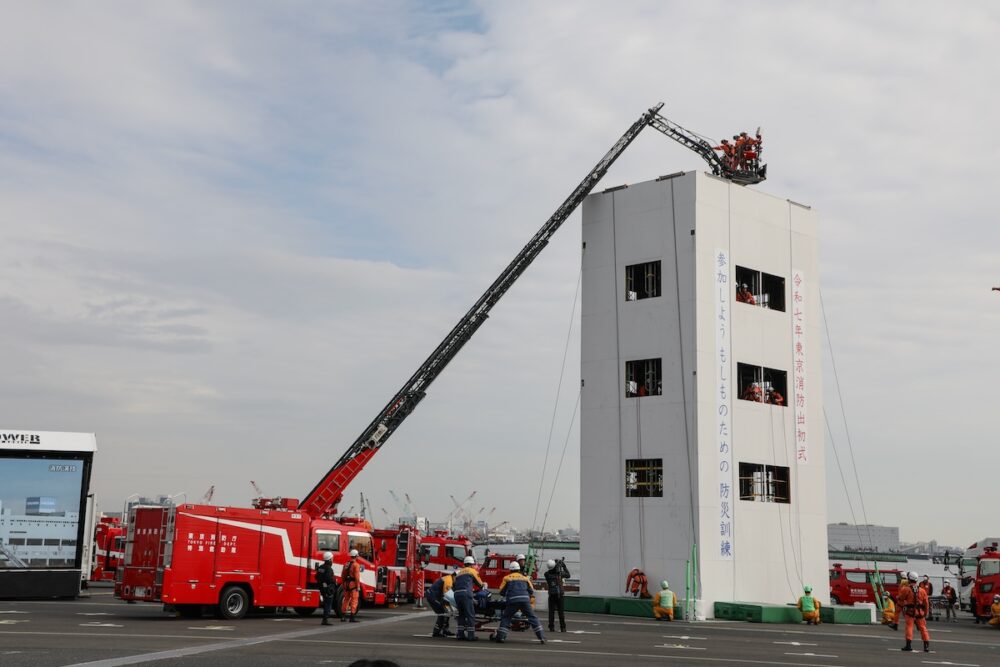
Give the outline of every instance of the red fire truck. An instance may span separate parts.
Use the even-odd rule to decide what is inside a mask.
[[[490,311],[546,246],[550,238],[584,199],[640,132],[649,125],[703,156],[717,175],[744,185],[763,181],[767,167],[756,163],[744,170],[722,162],[710,143],[659,115],[662,103],[646,111],[626,131],[549,218],[320,481],[302,500],[257,498],[252,509],[189,504],[173,507],[136,507],[129,511],[124,563],[116,571],[115,595],[124,600],[160,601],[174,605],[182,613],[201,613],[204,606],[215,606],[225,618],[240,618],[252,607],[290,606],[308,614],[320,604],[311,570],[323,551],[333,551],[338,574],[352,546],[362,553],[362,589],[365,600],[384,603],[390,588],[388,565],[381,578],[369,525],[351,524],[336,517],[345,489],[426,395],[428,388],[488,318]]]
[[[94,546],[94,554],[90,576],[90,581],[113,581],[118,567],[124,556],[124,528],[119,517],[101,517],[95,529]]]
[[[987,546],[978,557],[978,562],[975,579],[973,583],[970,601],[972,606],[970,610],[977,618],[984,619],[991,617],[990,609],[993,596],[1000,592],[1000,553],[995,546]]]
[[[844,568],[841,563],[834,563],[830,571],[830,598],[832,604],[851,605],[861,602],[874,603],[876,599],[875,586],[875,570],[862,568]],[[895,600],[901,578],[902,573],[899,569],[877,570],[883,587]]]
[[[386,592],[388,603],[393,604],[414,600],[420,591],[416,580],[418,576],[423,576],[423,560],[422,540],[419,530],[411,526],[403,524],[395,528],[372,530],[375,547],[375,557],[378,588]]]
[[[421,549],[424,554],[425,566],[425,581],[429,585],[441,577],[444,572],[451,571],[462,567],[464,558],[473,554],[471,541],[463,535],[453,536],[444,530],[437,530],[431,535],[423,536],[421,540]]]

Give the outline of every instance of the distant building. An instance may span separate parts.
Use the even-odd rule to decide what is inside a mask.
[[[899,528],[895,527],[865,524],[859,525],[842,523],[828,524],[827,530],[829,550],[855,550],[874,551],[883,553],[900,551]]]
[[[62,516],[66,512],[57,511],[57,502],[55,498],[51,497],[28,497],[25,501],[25,514],[31,516]]]

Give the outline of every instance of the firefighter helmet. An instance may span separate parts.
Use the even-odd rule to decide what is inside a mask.
[[[557,562],[553,559],[549,559],[547,562],[547,567],[551,569],[555,567]]]
[[[509,570],[513,572],[516,572],[520,571],[520,565],[515,561],[511,562],[509,566]]]
[[[333,560],[333,553],[328,551],[323,553],[323,558],[325,562],[329,562]]]
[[[1000,601],[1000,594],[997,594],[993,596],[993,601],[995,602]]]
[[[526,558],[524,554],[523,554],[517,554],[515,560],[519,561],[527,559]]]
[[[916,582],[919,577],[918,573],[914,571],[911,571],[907,573],[907,579],[912,582]]]
[[[358,557],[359,553],[357,549],[351,549],[348,555],[352,558]]]
[[[472,556],[466,556],[464,559],[463,563],[466,565],[474,565],[476,561],[474,557]]]

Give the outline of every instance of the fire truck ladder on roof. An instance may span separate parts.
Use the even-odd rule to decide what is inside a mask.
[[[492,308],[510,288],[548,243],[550,238],[593,189],[613,164],[645,127],[651,126],[698,153],[708,161],[714,173],[741,184],[763,181],[763,173],[756,181],[742,178],[721,162],[708,142],[659,115],[661,103],[648,110],[634,122],[584,178],[418,369],[366,428],[324,477],[302,500],[299,510],[315,517],[334,514],[346,488],[425,396],[427,389],[484,322]]]

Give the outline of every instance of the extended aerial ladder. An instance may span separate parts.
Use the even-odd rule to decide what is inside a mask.
[[[583,201],[622,153],[647,126],[653,127],[679,143],[701,155],[709,164],[714,174],[742,185],[757,183],[766,178],[766,167],[735,168],[721,160],[708,140],[660,116],[661,103],[646,111],[627,130],[584,178],[417,370],[364,430],[324,477],[301,501],[298,509],[314,517],[333,515],[347,486],[423,399],[427,389],[484,322],[495,305],[545,247],[554,233]]]

